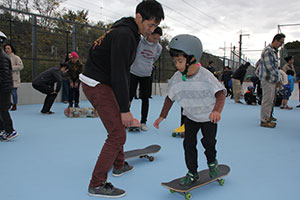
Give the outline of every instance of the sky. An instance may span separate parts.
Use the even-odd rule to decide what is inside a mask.
[[[242,34],[242,52],[249,61],[254,63],[259,59],[261,50],[272,41],[275,34],[278,33],[278,25],[280,25],[280,31],[286,35],[285,43],[300,40],[300,1],[292,0],[287,0],[283,1],[277,0],[254,0],[250,1],[230,0],[212,0],[208,1],[194,0],[161,0],[165,15],[165,20],[159,25],[170,27],[164,30],[164,36],[170,39],[179,34],[191,34],[199,37],[203,45],[204,51],[219,56],[224,56],[224,46],[225,48],[225,56],[230,58],[230,48],[234,46],[238,49],[240,36]],[[59,7],[74,10],[80,10],[84,9],[89,11],[89,20],[96,22],[100,20],[104,22],[111,23],[122,17],[135,15],[135,7],[142,0],[67,0]],[[284,25],[299,24],[291,26]]]

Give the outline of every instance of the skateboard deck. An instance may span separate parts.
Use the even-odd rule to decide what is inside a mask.
[[[98,115],[97,111],[93,108],[77,108],[69,107],[71,108],[66,108],[64,111],[64,113],[66,117],[75,118],[79,118],[92,117],[90,118],[98,117]]]
[[[149,156],[149,154],[153,154],[159,152],[161,148],[161,146],[157,145],[151,145],[142,149],[137,149],[124,152],[125,156],[125,159],[136,158],[134,157],[147,158],[151,163],[154,159],[154,157],[153,156]]]
[[[128,131],[131,132],[140,132],[141,130],[141,125],[139,121],[135,118],[133,120],[133,126],[128,127]]]
[[[224,184],[224,179],[220,179],[223,177],[229,174],[230,170],[230,167],[222,164],[223,165],[219,165],[219,175],[215,178],[210,178],[209,173],[209,169],[206,169],[198,172],[200,179],[200,180],[196,182],[189,186],[182,186],[179,184],[181,179],[183,178],[183,177],[175,179],[169,182],[165,182],[161,183],[162,185],[163,186],[169,189],[171,193],[177,192],[184,195],[187,200],[188,200],[191,198],[191,194],[192,193],[188,192],[199,187],[201,187],[217,180],[222,187]]]

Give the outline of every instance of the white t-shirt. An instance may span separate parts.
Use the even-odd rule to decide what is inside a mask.
[[[173,101],[177,101],[183,109],[183,115],[196,122],[205,122],[210,121],[209,116],[212,111],[214,107],[216,102],[215,93],[222,90],[226,93],[226,91],[222,84],[218,81],[212,73],[203,67],[199,67],[199,70],[192,76],[186,78],[186,81],[183,81],[181,72],[177,71],[168,82],[168,89],[167,93],[169,98]]]

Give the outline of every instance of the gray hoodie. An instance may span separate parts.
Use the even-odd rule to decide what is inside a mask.
[[[162,49],[162,46],[158,43],[152,43],[148,41],[144,36],[140,41],[138,47],[136,54],[136,58],[131,66],[130,73],[140,77],[150,77],[152,72],[153,64],[159,57],[161,53]]]

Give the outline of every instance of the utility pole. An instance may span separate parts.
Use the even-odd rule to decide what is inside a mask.
[[[241,64],[242,50],[242,37],[245,36],[250,36],[250,34],[242,34],[242,32],[241,30],[239,45],[239,63],[238,68]]]

